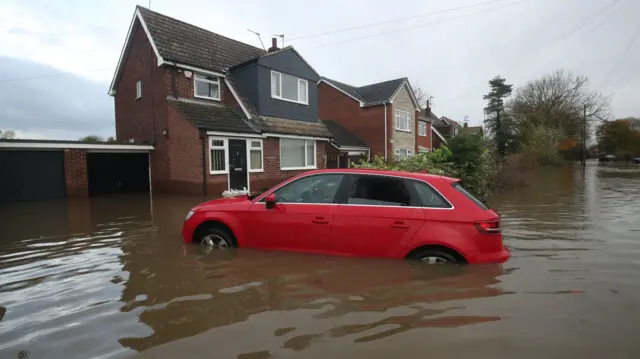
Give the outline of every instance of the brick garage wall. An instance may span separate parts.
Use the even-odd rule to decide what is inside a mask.
[[[384,156],[384,106],[377,106],[362,108],[358,102],[332,87],[322,82],[318,87],[319,109],[319,115],[322,120],[334,120],[366,143],[371,149],[372,159],[375,155]],[[387,106],[389,114],[391,111],[391,106]],[[389,131],[393,127],[388,127]]]
[[[86,151],[77,149],[64,149],[65,182],[67,197],[88,197],[88,182],[86,158]]]
[[[279,138],[267,138],[263,140],[263,150],[264,168],[265,172],[259,173],[250,173],[251,189],[252,192],[259,191],[263,189],[272,187],[277,184],[287,179],[307,171],[307,170],[284,171],[280,169],[280,142]],[[322,169],[326,168],[325,163],[326,148],[327,144],[325,141],[316,141],[316,160],[317,168]]]

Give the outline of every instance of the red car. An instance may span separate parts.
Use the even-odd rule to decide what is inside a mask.
[[[292,178],[259,195],[217,199],[196,206],[188,212],[182,230],[184,241],[188,243],[205,243],[215,248],[244,247],[352,256],[382,257],[419,260],[429,263],[493,263],[507,261],[510,252],[503,246],[499,215],[487,207],[462,188],[456,179],[428,174],[360,169],[311,170]]]

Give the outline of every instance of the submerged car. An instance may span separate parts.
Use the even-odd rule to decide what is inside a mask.
[[[199,243],[216,248],[244,247],[350,256],[381,257],[419,260],[430,264],[453,263],[500,263],[509,259],[509,253],[503,244],[500,217],[464,189],[457,179],[430,174],[360,169],[312,170],[292,178],[258,195],[218,199],[203,203],[187,212],[181,235],[186,243]]]

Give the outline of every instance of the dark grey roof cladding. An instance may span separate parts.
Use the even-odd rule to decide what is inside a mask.
[[[336,122],[331,120],[321,120],[327,128],[331,134],[334,140],[339,146],[358,147],[370,147],[353,134]]]
[[[334,80],[324,77],[320,78],[326,81],[367,105],[374,105],[389,101],[398,90],[401,85],[408,79],[406,78],[401,78],[382,82],[364,86],[358,87],[353,86]]]
[[[220,104],[207,104],[190,101],[169,100],[169,103],[188,120],[192,122],[199,128],[203,130],[242,133],[260,133],[244,120],[244,115],[233,109]]]
[[[206,69],[218,71],[225,71],[232,66],[249,60],[266,53],[264,50],[220,35],[187,23],[150,10],[139,5],[137,8],[142,16],[152,38],[161,57],[167,61],[173,61]]]

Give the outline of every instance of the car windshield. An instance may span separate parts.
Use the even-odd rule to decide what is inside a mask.
[[[488,210],[489,208],[482,202],[475,197],[465,189],[457,182],[452,185],[452,186],[471,200],[484,210]]]

